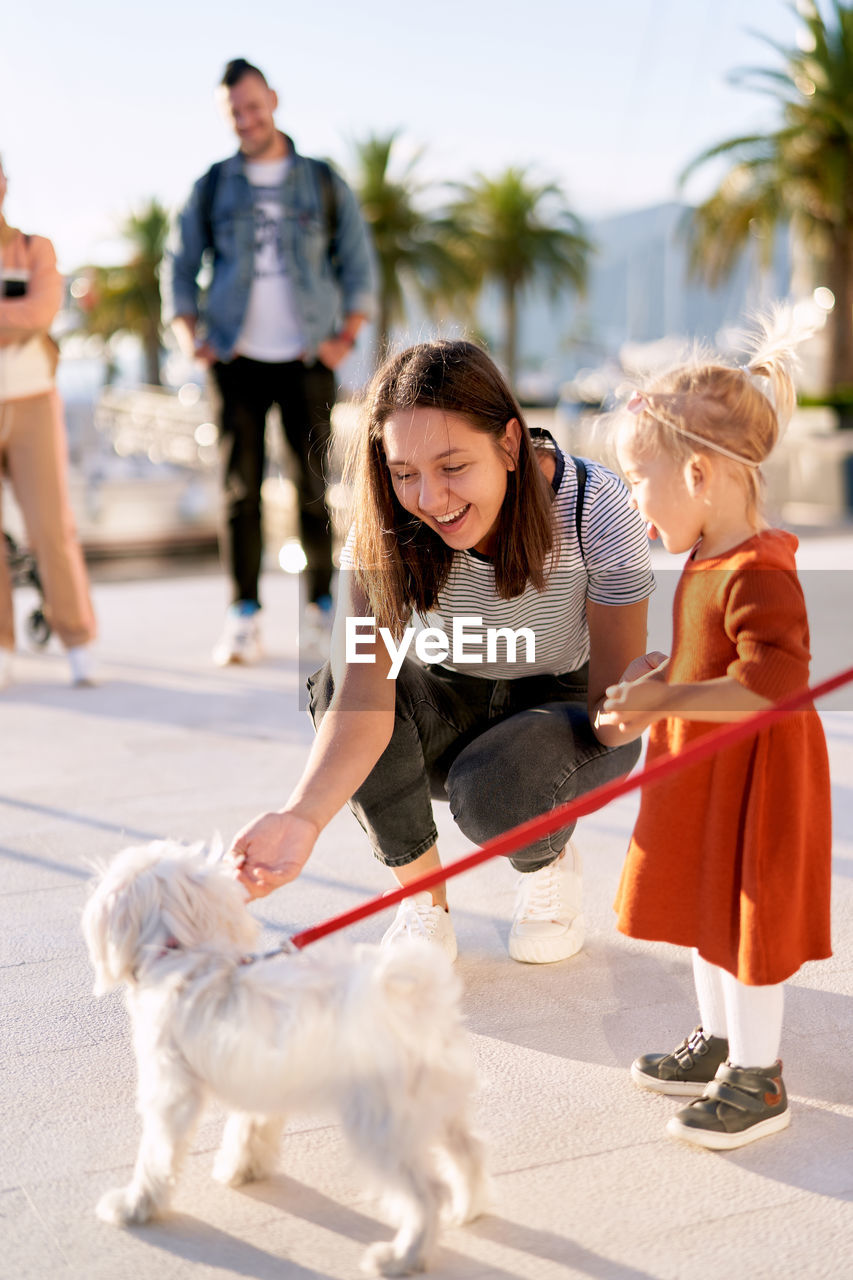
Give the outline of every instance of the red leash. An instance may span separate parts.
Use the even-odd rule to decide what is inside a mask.
[[[853,666],[837,675],[791,696],[743,720],[732,723],[693,742],[680,754],[659,759],[636,774],[607,783],[542,815],[529,820],[486,842],[481,848],[402,887],[374,898],[357,907],[333,917],[290,938],[290,946],[300,949],[369,916],[393,906],[415,893],[428,889],[497,856],[506,856],[580,817],[596,811],[622,795],[659,781],[766,728],[790,713],[853,681]]]

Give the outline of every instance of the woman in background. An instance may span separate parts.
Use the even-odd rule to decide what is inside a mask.
[[[67,489],[67,450],[63,413],[54,378],[58,351],[48,332],[62,301],[63,287],[53,246],[47,238],[26,234],[8,225],[2,214],[7,182],[0,159],[0,265],[3,269],[0,296],[0,474],[9,479],[23,516],[29,543],[36,559],[44,593],[46,619],[66,647],[74,685],[91,683],[92,663],[90,646],[96,631],[85,565],[76,534]],[[0,689],[10,681],[15,638],[11,580],[5,554],[0,554]]]

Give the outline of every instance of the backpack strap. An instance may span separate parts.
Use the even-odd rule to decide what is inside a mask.
[[[213,164],[201,180],[200,200],[202,219],[206,248],[213,249],[213,238],[212,215],[215,195],[224,161],[220,161]]]
[[[337,263],[338,206],[331,165],[324,160],[309,158],[317,179],[322,206],[323,219],[326,230],[328,246],[327,250],[329,259],[333,266]],[[201,180],[200,203],[206,247],[213,248],[212,214],[216,191],[223,166],[227,162],[221,161],[212,165]]]
[[[583,557],[582,524],[583,507],[587,478],[587,470],[584,460],[574,455],[570,455],[577,474],[577,493],[575,515],[576,529],[579,547]]]
[[[329,163],[325,160],[310,158],[319,184],[323,213],[324,222],[327,236],[327,252],[330,263],[335,267],[338,261],[337,235],[338,231],[338,211],[337,200],[332,169]]]
[[[582,524],[583,506],[588,472],[583,458],[567,454],[575,468],[577,476],[577,489],[575,515],[575,524],[579,547],[583,557]],[[530,427],[529,432],[535,446],[536,442],[544,440],[549,441],[554,450],[558,450],[552,433],[542,428]],[[556,479],[557,484],[561,482],[561,476],[558,468]]]

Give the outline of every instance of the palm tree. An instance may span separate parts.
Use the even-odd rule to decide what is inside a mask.
[[[769,93],[778,100],[781,119],[774,132],[730,138],[710,148],[693,160],[682,176],[682,182],[699,167],[722,155],[734,162],[712,195],[692,213],[691,265],[713,285],[729,275],[745,245],[755,236],[766,258],[771,253],[775,229],[788,221],[796,238],[810,252],[822,279],[835,295],[826,379],[831,390],[853,385],[853,6],[833,0],[831,20],[825,21],[812,0],[799,0],[797,7],[805,26],[797,48],[786,48],[765,39],[784,59],[784,68],[754,67],[735,73],[734,81]]]
[[[503,305],[503,359],[509,379],[514,380],[517,364],[519,305],[523,291],[536,282],[543,281],[553,299],[565,285],[579,292],[586,286],[588,259],[593,248],[578,217],[568,208],[562,190],[554,183],[534,183],[524,168],[511,167],[493,178],[478,173],[470,183],[454,184],[459,197],[449,205],[447,235],[457,255],[480,286],[490,280],[499,286]]]
[[[160,386],[161,339],[159,269],[169,225],[169,211],[153,197],[138,211],[131,214],[122,224],[121,233],[132,248],[132,255],[126,265],[90,268],[85,274],[89,280],[88,292],[81,301],[87,331],[108,340],[118,333],[130,333],[139,336],[143,347],[147,383]]]
[[[461,262],[449,250],[442,236],[442,221],[431,216],[423,207],[427,184],[418,179],[416,170],[423,153],[418,151],[393,179],[389,173],[397,132],[384,135],[372,135],[355,144],[356,171],[353,184],[359,198],[364,218],[371,230],[378,272],[377,360],[384,358],[393,324],[405,321],[407,294],[413,294],[430,310],[449,302],[463,299],[471,285]]]

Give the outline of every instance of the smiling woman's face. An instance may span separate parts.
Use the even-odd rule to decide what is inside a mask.
[[[474,549],[490,555],[500,512],[506,494],[508,471],[514,469],[521,431],[515,418],[508,423],[504,440],[510,456],[492,436],[474,428],[464,417],[426,406],[395,412],[385,423],[383,434],[385,456],[395,494],[403,508],[423,521],[454,550]]]

